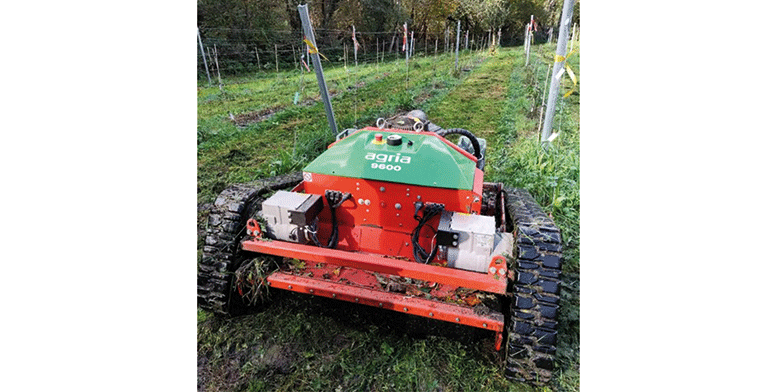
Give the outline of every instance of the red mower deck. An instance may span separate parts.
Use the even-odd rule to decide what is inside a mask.
[[[462,289],[456,286],[427,282],[413,282],[401,284],[396,276],[322,262],[309,261],[289,264],[291,267],[272,273],[267,279],[270,287],[325,297],[387,309],[423,317],[494,331],[496,335],[496,350],[501,349],[504,327],[504,316],[501,312],[490,309],[480,304],[477,291]]]

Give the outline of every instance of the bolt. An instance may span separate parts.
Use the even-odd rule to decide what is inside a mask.
[[[369,211],[369,209],[366,209],[367,214]]]
[[[487,327],[487,323],[483,323],[483,327],[486,328]]]
[[[409,310],[407,309],[409,308],[405,307],[403,308],[404,312],[407,312]]]
[[[396,203],[394,206],[395,208],[399,210],[401,209],[401,205],[400,203]]]
[[[314,289],[309,289],[309,291],[311,294],[314,293]]]
[[[419,194],[417,197],[417,200],[421,200],[421,196]]]
[[[291,290],[293,288],[292,285],[289,285],[288,288],[289,289]]]
[[[332,298],[336,298],[336,293],[333,293],[332,296]]]
[[[453,237],[453,239],[457,240],[458,238],[458,234],[454,234]]]
[[[362,205],[364,204],[364,200],[361,198],[358,199],[358,204]]]
[[[380,191],[383,192],[385,191],[385,187],[380,187]]]
[[[490,267],[489,270],[490,273],[493,274],[498,270],[494,267]]]
[[[355,298],[355,302],[359,303],[357,302],[359,302],[359,298]]]
[[[380,303],[379,302],[378,307],[382,308],[383,307],[383,303]]]
[[[460,319],[456,317],[455,320],[457,322],[461,321],[460,320]]]
[[[452,244],[453,246],[457,246],[458,244],[458,242],[457,241],[453,241]]]
[[[434,315],[431,311],[429,314],[430,317],[433,317]]]
[[[367,198],[364,202],[365,205],[369,206],[371,203],[372,202],[368,199]]]

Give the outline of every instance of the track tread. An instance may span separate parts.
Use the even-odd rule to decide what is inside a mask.
[[[252,182],[232,185],[223,190],[216,199],[209,215],[202,257],[198,267],[197,282],[198,304],[201,308],[223,315],[232,315],[238,312],[230,298],[233,277],[233,273],[243,259],[240,253],[240,242],[245,235],[245,223],[260,206],[266,194],[272,191],[292,187],[302,181],[301,171],[289,174]]]
[[[513,222],[516,256],[513,267],[515,271],[514,278],[511,282],[512,288],[511,310],[507,325],[508,333],[508,343],[506,359],[505,376],[510,379],[541,386],[551,381],[556,350],[557,328],[557,316],[561,268],[561,234],[553,219],[546,215],[528,192],[522,189],[505,188],[507,214]]]

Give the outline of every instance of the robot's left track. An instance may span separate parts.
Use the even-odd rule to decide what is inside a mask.
[[[254,215],[261,207],[261,203],[271,191],[290,188],[302,181],[301,171],[248,183],[231,185],[221,192],[215,201],[208,218],[208,224],[202,258],[198,266],[197,286],[199,307],[224,315],[235,315],[241,313],[244,307],[240,297],[232,290],[234,272],[246,258],[240,248],[240,243],[246,233],[246,221]]]

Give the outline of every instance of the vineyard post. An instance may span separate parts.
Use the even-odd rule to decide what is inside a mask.
[[[407,30],[408,32],[408,27],[407,23],[404,23],[404,38],[402,50],[403,49],[405,53],[405,61],[407,73],[407,80],[408,78],[408,73],[409,51],[409,46],[407,37],[408,35]]]
[[[276,72],[278,72],[278,59],[277,44],[274,44],[275,52],[275,58]]]
[[[219,86],[220,91],[222,91],[222,84],[220,72],[218,62],[218,54],[216,44],[214,44],[214,58],[217,71]]]
[[[530,23],[527,25],[527,29],[526,42],[527,40],[526,49],[526,61],[525,66],[529,65],[528,64],[530,53],[531,43],[533,35],[534,23],[534,15],[531,15]]]
[[[564,0],[557,43],[556,57],[555,59],[549,92],[548,101],[546,108],[545,118],[540,141],[544,148],[547,149],[552,129],[556,103],[559,93],[560,83],[561,77],[564,72],[564,63],[566,54],[568,29],[569,29],[573,12],[574,0]]]
[[[413,29],[410,33],[410,42],[411,40],[410,47],[410,57],[413,57],[414,55],[414,32]]]
[[[460,33],[460,22],[458,19],[457,24],[457,29],[456,40],[455,51],[456,55],[455,62],[455,70],[459,69],[458,68],[459,60],[459,53]]]
[[[258,49],[256,46],[255,49],[256,56],[258,63],[258,67],[261,72],[261,64]]]
[[[408,27],[407,23],[404,23],[404,45],[403,49],[405,49],[405,60],[406,72],[405,89],[408,89],[409,81],[409,52],[410,50],[408,40]]]
[[[448,27],[444,32],[445,37],[444,53],[447,53],[448,50],[449,40],[448,36],[449,38]]]
[[[197,30],[197,36],[201,52],[201,55],[203,59],[204,67],[206,70],[208,81],[209,87],[211,84],[211,78],[209,73],[208,66],[206,61],[206,57],[202,43],[199,28]]]
[[[325,80],[318,50],[309,17],[307,5],[298,5],[298,9],[303,27],[305,37],[316,49],[310,56],[313,63],[321,95],[323,100],[328,122],[333,136],[336,136],[338,132],[331,101]]]
[[[354,59],[356,67],[357,67],[358,64],[357,59],[357,47],[355,40],[353,44],[354,48]],[[353,37],[355,37],[356,32],[355,27],[353,24]]]

